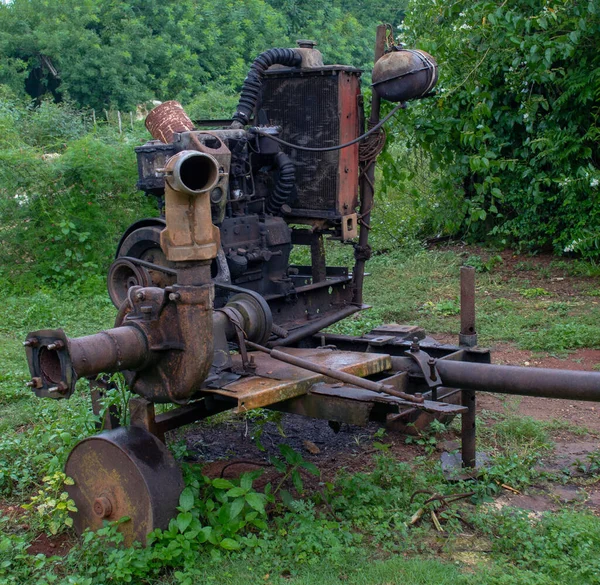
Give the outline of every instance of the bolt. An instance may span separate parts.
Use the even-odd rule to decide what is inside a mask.
[[[48,392],[51,393],[57,393],[61,394],[65,393],[68,389],[68,386],[63,382],[59,382],[57,385],[52,387],[48,388]]]
[[[254,355],[250,355],[246,367],[249,372],[255,372],[257,367],[256,363],[255,362]]]
[[[136,299],[140,301],[146,300],[145,299],[145,293],[142,291],[140,291],[136,293]]]
[[[26,347],[34,347],[38,345],[40,343],[39,342],[38,338],[34,337],[32,337],[23,342],[23,346]]]
[[[42,381],[40,377],[33,377],[30,381],[26,383],[26,386],[32,388],[40,388],[42,385]]]
[[[436,362],[437,361],[433,358],[429,358],[428,363],[430,370],[430,378],[433,382],[437,380],[437,376],[435,368]]]
[[[59,350],[63,348],[64,347],[64,343],[60,340],[56,340],[55,342],[47,345],[47,349],[51,351],[55,350]]]
[[[418,338],[416,337],[414,337],[412,342],[411,344],[410,351],[413,352],[418,352],[420,351],[420,347]]]
[[[169,300],[175,302],[179,300],[180,300],[181,296],[180,293],[175,292],[169,294]]]
[[[95,499],[93,506],[93,510],[96,515],[101,518],[105,518],[109,517],[112,513],[112,504],[109,498],[104,495],[102,495]]]

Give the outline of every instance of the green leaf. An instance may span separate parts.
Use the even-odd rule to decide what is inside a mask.
[[[230,519],[232,520],[238,516],[244,507],[245,503],[245,499],[241,497],[236,499],[231,503],[230,514]]]
[[[182,492],[179,499],[179,506],[183,512],[189,512],[193,508],[194,504],[194,495],[192,490],[187,486]]]
[[[248,504],[254,509],[261,514],[265,514],[264,501],[264,497],[260,494],[253,492],[249,492],[251,493],[246,494],[245,499]]]
[[[286,470],[286,466],[285,462],[284,462],[279,459],[275,457],[271,457],[270,460],[271,463],[279,473],[285,473]]]
[[[307,461],[303,461],[300,465],[300,466],[308,471],[312,474],[316,476],[320,476],[320,472],[318,468],[312,463]]]
[[[235,487],[226,492],[226,496],[233,498],[237,498],[244,495],[246,492],[248,490],[241,487]]]
[[[217,478],[213,480],[212,479],[212,484],[215,488],[220,489],[229,489],[234,487],[234,484],[230,481],[226,479],[221,478]]]
[[[179,513],[176,520],[177,526],[180,532],[183,533],[188,527],[191,524],[193,517],[191,512]]]
[[[299,493],[303,493],[303,484],[302,479],[299,472],[295,469],[292,473],[291,476],[294,486]]]
[[[279,444],[278,447],[282,455],[289,464],[295,465],[299,464],[302,460],[302,455],[297,452],[287,444]]]
[[[236,541],[231,538],[224,538],[219,544],[220,546],[226,550],[237,550],[241,548],[241,547],[240,543]]]
[[[279,491],[282,501],[286,507],[290,508],[292,503],[294,502],[294,498],[292,496],[289,491],[282,489]]]
[[[240,487],[246,492],[252,488],[253,479],[251,474],[249,473],[245,473],[241,476]]]

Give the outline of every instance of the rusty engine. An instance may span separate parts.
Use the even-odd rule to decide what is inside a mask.
[[[73,524],[78,532],[127,516],[130,520],[119,525],[127,542],[144,541],[151,529],[166,527],[175,510],[183,484],[181,473],[164,444],[165,432],[225,410],[264,407],[333,421],[365,425],[370,419],[384,423],[424,425],[434,417],[443,420],[462,415],[462,465],[475,467],[475,390],[600,401],[600,374],[490,365],[490,351],[476,346],[473,270],[461,269],[461,332],[458,346],[439,344],[418,327],[391,323],[356,338],[324,332],[328,326],[365,308],[362,295],[373,196],[376,158],[386,141],[380,127],[408,101],[429,95],[437,80],[437,65],[428,53],[389,45],[385,51],[386,27],[378,27],[370,117],[364,118],[360,70],[348,66],[326,65],[311,41],[300,41],[296,49],[270,49],[256,58],[245,81],[233,120],[191,121],[178,102],[165,102],[150,113],[145,123],[153,139],[137,149],[139,188],[157,199],[162,216],[140,220],[124,232],[108,275],[108,291],[117,311],[114,328],[81,338],[69,338],[61,329],[30,332],[25,343],[31,378],[28,384],[39,397],[69,398],[79,377],[91,380],[93,409],[99,414],[102,395],[112,382],[99,375],[121,371],[134,397],[130,400],[130,427],[122,427],[109,410],[105,413],[102,433],[79,442],[67,459],[66,472],[75,482],[68,489],[78,508]],[[326,240],[353,247],[354,267],[330,266],[326,258]],[[381,99],[399,104],[380,121]],[[154,403],[173,403],[179,407],[156,415]],[[306,249],[304,264],[292,262],[294,248]]]

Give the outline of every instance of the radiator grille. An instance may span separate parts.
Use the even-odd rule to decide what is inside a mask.
[[[263,86],[262,108],[268,117],[270,124],[282,126],[281,138],[295,144],[321,147],[339,144],[340,131],[338,107],[338,97],[339,87],[337,75],[301,76],[285,76],[266,77]],[[294,209],[321,211],[335,213],[338,188],[339,151],[320,153],[305,152],[283,147],[284,151],[295,161],[296,169],[297,198],[290,203]]]

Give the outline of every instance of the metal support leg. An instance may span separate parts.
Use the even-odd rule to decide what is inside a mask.
[[[476,462],[476,393],[472,390],[461,390],[462,401],[462,405],[467,407],[469,410],[461,415],[461,441],[462,463],[463,467],[471,468],[475,468]]]
[[[460,268],[460,305],[461,327],[459,338],[459,345],[463,346],[472,347],[477,346],[477,335],[475,325],[475,268],[468,266],[464,266]]]
[[[134,396],[129,400],[130,418],[130,422],[131,426],[135,426],[143,428],[155,436],[164,443],[165,439],[164,432],[158,432],[156,423],[155,408],[154,404],[143,398],[138,396]]]

